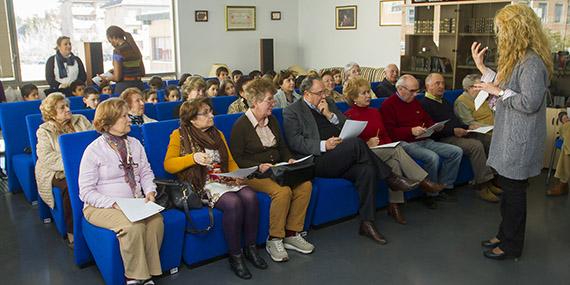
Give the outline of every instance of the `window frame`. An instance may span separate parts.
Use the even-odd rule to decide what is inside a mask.
[[[7,80],[1,80],[5,88],[10,87],[17,88],[22,85],[30,83],[42,88],[49,87],[47,80],[30,80],[24,81],[22,78],[20,56],[18,45],[18,41],[14,3],[15,0],[4,0],[6,4],[6,8],[7,18],[11,49],[12,67],[14,70],[14,77]],[[178,73],[178,67],[177,51],[178,43],[177,45],[178,38],[176,32],[177,19],[176,15],[176,5],[175,0],[170,1],[171,6],[170,13],[172,21],[173,56],[173,61],[174,71],[170,72],[154,73],[147,73],[144,78],[149,78],[153,76],[162,76],[160,77],[172,76],[176,77]]]

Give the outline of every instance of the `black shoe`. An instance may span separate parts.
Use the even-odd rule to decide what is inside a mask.
[[[251,262],[256,268],[262,269],[266,269],[269,267],[268,266],[264,259],[260,256],[256,247],[256,245],[251,245],[244,248],[244,252],[245,258]]]
[[[435,197],[428,197],[430,196],[423,198],[423,202],[426,207],[430,209],[437,209],[438,207],[437,202]]]
[[[246,279],[251,279],[252,275],[248,269],[243,258],[243,254],[235,255],[230,254],[229,256],[229,260],[230,266],[232,270],[239,278]]]
[[[446,190],[441,192],[440,192],[438,196],[435,197],[437,201],[446,202],[456,202],[457,200],[457,198],[453,191],[454,190]]]
[[[491,259],[498,260],[503,260],[512,258],[516,261],[518,261],[519,256],[520,258],[520,254],[518,255],[511,255],[504,252],[500,254],[497,254],[493,252],[493,249],[490,249],[483,252],[484,257]]]
[[[497,247],[500,243],[501,242],[497,242],[495,243],[490,241],[492,240],[485,240],[481,242],[481,244],[483,247],[491,249]]]

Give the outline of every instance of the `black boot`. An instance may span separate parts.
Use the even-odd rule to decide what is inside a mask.
[[[264,259],[260,256],[257,249],[255,244],[251,245],[244,248],[244,252],[245,258],[251,262],[256,268],[262,269],[266,269],[268,266]]]
[[[239,278],[246,279],[251,279],[252,275],[248,269],[243,258],[243,254],[235,255],[230,254],[229,256],[229,260],[230,266],[232,270]]]

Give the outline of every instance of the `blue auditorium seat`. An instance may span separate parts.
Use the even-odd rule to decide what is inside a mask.
[[[463,89],[457,89],[453,90],[448,90],[444,91],[444,95],[443,96],[449,103],[453,105],[456,99],[463,93]]]
[[[215,97],[211,98],[213,110],[215,115],[227,114],[228,108],[237,98],[237,96],[218,96],[220,97]]]
[[[178,86],[179,82],[179,80],[177,79],[175,80],[166,80],[166,85],[169,86],[171,85]]]
[[[83,109],[79,110],[73,110],[72,113],[75,114],[80,114],[86,117],[89,121],[93,121],[95,113],[95,109]]]
[[[85,105],[83,101],[83,97],[81,96],[70,96],[72,97],[67,97],[67,98],[69,101],[70,110],[78,110],[85,109]]]
[[[99,101],[101,102],[110,98],[110,95],[106,94],[100,94]]]
[[[370,105],[371,108],[373,108],[377,109],[381,107],[381,105],[386,98],[375,98],[377,99],[372,99]]]
[[[5,143],[6,172],[8,176],[8,188],[9,192],[15,192],[23,190],[25,197],[30,203],[37,200],[37,189],[35,185],[35,176],[33,172],[33,162],[31,154],[25,153],[24,148],[30,147],[25,118],[26,115],[39,113],[40,100],[9,103],[0,104],[0,125],[2,125],[2,133]]]
[[[119,244],[113,231],[92,225],[83,217],[83,203],[79,198],[79,190],[78,181],[80,161],[87,146],[100,135],[94,131],[87,131],[78,133],[62,135],[59,139],[66,176],[68,180],[68,184],[74,219],[74,255],[76,264],[84,266],[94,259],[104,279],[106,284],[124,284],[124,269],[119,249]],[[180,264],[183,242],[185,218],[182,212],[175,210],[167,210],[162,213],[164,220],[164,234],[162,246],[160,252],[161,264],[163,271],[177,272],[177,268]]]
[[[335,86],[334,90],[341,94],[343,94],[343,87],[342,85],[338,85],[336,86]]]
[[[144,114],[148,117],[156,120],[157,117],[155,105],[157,104],[151,103],[145,103],[144,108]]]
[[[350,107],[347,102],[336,102],[336,104],[340,112],[343,113],[347,111]]]
[[[157,90],[157,98],[158,102],[164,102],[165,100],[166,90],[164,89],[161,89]]]
[[[160,102],[156,104],[155,103],[156,116],[156,120],[161,121],[176,119],[178,118],[178,113],[177,115],[176,111],[183,102],[181,101],[177,101],[173,102]]]

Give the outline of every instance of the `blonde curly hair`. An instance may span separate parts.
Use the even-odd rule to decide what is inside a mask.
[[[56,105],[61,101],[66,101],[66,103],[69,107],[69,103],[67,99],[63,93],[59,92],[54,92],[50,94],[42,101],[42,102],[40,106],[40,111],[44,122],[51,121],[55,121],[55,119],[57,115]]]
[[[497,37],[498,53],[498,68],[497,81],[499,84],[507,82],[510,78],[516,65],[524,58],[528,49],[533,51],[542,59],[551,77],[553,70],[553,63],[551,59],[550,44],[540,19],[529,6],[522,4],[512,4],[506,6],[497,12],[495,19],[495,29]]]
[[[361,89],[363,89],[363,91],[367,91],[371,90],[370,83],[367,79],[361,77],[357,77],[351,79],[347,81],[343,89],[343,94],[347,100],[347,101],[350,105],[354,104],[355,101],[358,97]]]

